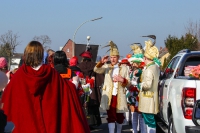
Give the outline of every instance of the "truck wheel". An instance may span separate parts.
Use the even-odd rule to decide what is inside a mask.
[[[173,119],[173,115],[171,115],[169,119],[168,133],[177,133],[175,129]]]

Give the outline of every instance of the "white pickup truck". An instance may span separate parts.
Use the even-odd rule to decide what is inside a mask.
[[[187,66],[196,66],[200,64],[200,51],[191,51],[187,49],[181,51],[173,57],[163,74],[160,78],[158,90],[160,103],[159,106],[160,111],[158,115],[165,124],[167,128],[167,132],[170,133],[185,133],[185,126],[194,126],[194,123],[192,121],[192,112],[194,104],[196,100],[196,99],[200,99],[200,80],[195,78],[190,77],[185,75],[184,71]]]

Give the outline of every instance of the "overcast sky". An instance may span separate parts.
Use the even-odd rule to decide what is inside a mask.
[[[126,56],[130,51],[129,45],[135,42],[140,43],[144,46],[144,41],[148,39],[140,36],[152,34],[157,35],[157,41],[156,46],[160,47],[164,47],[164,40],[170,35],[180,37],[186,33],[186,27],[191,20],[193,23],[199,22],[200,18],[199,10],[200,0],[183,0],[179,1],[171,0],[151,0],[146,1],[132,0],[82,0],[12,0],[2,0],[0,6],[0,35],[4,34],[11,30],[21,36],[17,39],[22,43],[17,47],[16,52],[23,52],[26,45],[32,40],[34,36],[47,35],[51,38],[52,42],[50,47],[55,50],[59,50],[59,47],[63,47],[69,38],[73,40],[73,36],[77,28],[83,23],[88,20],[100,17],[104,17],[102,19],[95,21],[89,21],[81,26],[76,33],[75,40],[76,43],[81,43],[86,44],[87,42],[86,36],[91,36],[90,44],[106,45],[109,40],[113,40],[118,46],[121,55]],[[98,55],[105,55],[106,49],[99,49]]]

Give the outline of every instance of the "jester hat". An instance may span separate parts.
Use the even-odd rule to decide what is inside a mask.
[[[149,35],[147,36],[142,36],[144,37],[148,37],[154,39],[154,42],[150,41],[152,40],[145,41],[145,49],[144,56],[153,61],[159,66],[161,65],[161,63],[159,59],[158,58],[159,54],[159,50],[158,49],[155,45],[156,36],[154,35]]]
[[[112,41],[109,41],[109,44],[101,48],[108,47],[110,46],[110,48],[106,53],[110,51],[110,56],[119,56],[119,53],[117,45]]]
[[[127,60],[130,62],[131,65],[133,62],[138,63],[144,62],[143,59],[143,55],[144,51],[141,44],[139,43],[134,43],[130,46],[134,54]]]

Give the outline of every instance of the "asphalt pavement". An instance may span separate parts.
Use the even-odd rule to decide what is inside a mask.
[[[95,128],[95,130],[92,130],[91,133],[109,133],[108,126],[106,118],[102,118],[102,125],[100,125],[100,126]],[[131,129],[131,125],[123,125],[122,129],[122,133],[131,133],[133,132],[129,129]]]
[[[109,133],[107,119],[106,121],[107,116],[106,111],[101,110],[101,109],[100,107],[100,112],[102,116],[101,120],[102,118],[102,124],[99,126],[94,128],[96,129],[92,130],[91,129],[91,133]],[[132,130],[132,126],[130,125],[123,125],[122,128],[122,132],[120,133],[132,133],[131,128]],[[158,126],[157,128],[157,133],[164,133]]]
[[[100,113],[102,117],[101,120],[102,118],[102,125],[98,126],[100,127],[95,127],[95,130],[91,130],[91,133],[109,133],[107,119],[106,121],[107,115],[106,111],[103,111],[100,107]],[[132,133],[131,128],[132,130],[132,126],[130,125],[123,125],[122,128],[122,133]]]

